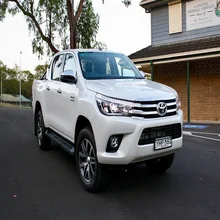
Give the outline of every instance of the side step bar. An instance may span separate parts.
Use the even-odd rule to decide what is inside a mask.
[[[74,154],[74,144],[67,140],[62,137],[56,133],[49,129],[50,130],[45,131],[47,132],[45,133],[47,137],[48,137],[52,140],[53,140],[57,143],[65,150],[72,155]]]

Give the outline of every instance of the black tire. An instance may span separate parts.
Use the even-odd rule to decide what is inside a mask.
[[[51,145],[51,140],[45,135],[46,129],[44,123],[43,115],[40,109],[37,113],[36,118],[35,125],[37,140],[39,147],[41,150],[45,150],[50,149]]]
[[[148,169],[150,173],[155,174],[159,174],[163,173],[168,170],[171,166],[173,162],[175,154],[172,154],[158,158],[152,159],[145,162]]]
[[[106,190],[108,186],[108,170],[106,166],[102,164],[99,163],[97,159],[97,154],[94,136],[92,131],[90,127],[85,127],[87,128],[82,129],[77,138],[76,151],[76,162],[77,170],[80,176],[81,181],[85,189],[90,192],[95,193],[102,192]]]

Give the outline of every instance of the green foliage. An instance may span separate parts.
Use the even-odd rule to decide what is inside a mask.
[[[22,12],[26,16],[26,20],[30,34],[32,42],[33,53],[35,53],[40,57],[45,54],[50,55],[52,49],[51,49],[50,45],[51,43],[56,50],[62,49],[66,49],[69,45],[68,38],[69,30],[69,26],[67,14],[67,6],[65,0],[38,0],[40,1],[28,0],[17,1],[11,0],[0,0],[0,22],[5,18],[6,12],[13,15],[17,14],[18,12]]]
[[[122,0],[122,3],[127,7],[129,7],[131,4],[131,0]],[[105,2],[105,0],[102,0],[103,5]]]
[[[14,68],[9,68],[0,61],[0,78],[2,75],[2,85],[3,83],[2,90],[3,94],[16,94],[18,95],[20,91],[20,78],[21,76],[22,91],[22,95],[23,95],[27,98],[31,99],[32,97],[32,86],[34,79],[38,79],[44,72],[47,67],[47,64],[43,65],[38,65],[35,69],[35,75],[34,75],[29,71],[25,70],[20,73],[20,71],[17,65],[16,64]]]
[[[33,6],[33,11],[38,23],[41,27],[42,30],[44,30],[44,35],[51,39],[52,43],[55,45],[60,45],[56,47],[58,48],[56,49],[65,49],[67,44],[68,37],[67,33],[69,28],[69,26],[67,23],[67,17],[66,2],[62,0],[40,0],[38,4],[35,8]],[[48,46],[49,45],[45,45],[42,37],[36,27],[36,24],[28,18],[27,20],[29,27],[29,31],[33,33],[32,35],[33,39],[32,38],[33,53],[36,53],[40,55],[43,55],[46,48],[46,52],[48,56],[51,52]],[[57,39],[61,39],[60,41]]]
[[[2,84],[3,84],[2,88],[2,92],[4,93],[15,94],[13,93],[18,94],[19,92],[19,83],[17,79],[17,75],[14,69],[11,69],[9,68],[0,61],[0,75],[2,78]]]
[[[93,46],[93,48],[102,49],[107,50],[107,45],[105,43],[99,41],[95,42],[95,44]]]
[[[5,17],[6,12],[8,7],[8,1],[7,0],[1,1],[3,0],[0,0],[0,21],[2,21]]]
[[[25,15],[26,20],[30,34],[32,45],[33,53],[37,54],[40,59],[44,54],[51,55],[61,50],[70,48],[70,37],[73,33],[70,29],[70,19],[72,19],[70,12],[72,5],[72,0],[40,0],[36,1],[32,0],[0,0],[0,21],[3,21],[7,12],[10,14],[14,15],[21,12]],[[81,48],[90,48],[95,47],[98,45],[102,45],[107,46],[102,43],[96,41],[96,36],[98,32],[99,26],[99,15],[95,13],[92,4],[92,0],[80,0],[80,2],[84,2],[81,6],[83,7],[82,10],[81,15],[77,21],[72,23],[75,25],[77,34],[76,35],[77,45]],[[80,4],[79,5],[76,12],[80,11]],[[72,16],[76,19],[75,15]]]
[[[34,78],[35,78],[33,74],[29,71],[22,71],[22,75],[23,75],[22,79],[24,79],[20,82],[22,82],[22,95],[23,95],[27,98],[31,99],[32,97],[32,86]]]
[[[122,0],[122,3],[127,7],[129,7],[131,4],[131,0]]]
[[[39,79],[45,72],[47,70],[48,64],[43,64],[45,65],[38,65],[35,69],[35,73],[34,77],[35,79]]]
[[[97,14],[95,14],[91,0],[85,0],[80,18],[77,24],[77,28],[76,26],[77,32],[77,42],[78,48],[93,48],[93,47],[96,43],[96,36],[98,32],[99,26],[99,15]]]
[[[67,13],[65,1],[61,0],[40,0],[37,5],[33,0],[29,1],[22,1],[22,6],[28,11],[33,14],[39,26],[42,31],[44,36],[49,39],[53,45],[59,45],[56,49],[65,49],[67,43],[68,37],[67,32],[69,27],[67,23]],[[46,52],[47,55],[50,55],[51,49],[48,44],[49,43],[45,44],[44,38],[40,32],[35,22],[29,17],[25,17],[28,24],[28,28],[30,32],[32,39],[32,43],[33,53],[37,53],[40,58]]]

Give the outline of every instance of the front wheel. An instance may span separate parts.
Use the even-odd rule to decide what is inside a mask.
[[[152,159],[145,162],[148,169],[150,173],[156,174],[163,173],[168,170],[171,166],[173,162],[175,154],[171,154],[171,155],[164,156],[159,158]]]
[[[50,148],[51,144],[51,143],[50,139],[46,136],[45,131],[46,133],[46,129],[44,123],[43,115],[41,111],[38,111],[36,117],[35,125],[36,127],[36,131],[37,141],[39,146],[41,150],[46,150]]]
[[[79,134],[78,139],[77,137],[76,152],[76,163],[79,174],[84,187],[87,191],[95,193],[98,192],[103,191],[107,189],[108,177],[108,171],[106,167],[98,162],[97,157],[95,141],[93,134],[90,127],[87,127],[82,130]]]

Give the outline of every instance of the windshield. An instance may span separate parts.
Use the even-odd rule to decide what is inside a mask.
[[[135,67],[133,63],[124,55],[122,54],[103,52],[79,52],[79,59],[83,75],[86,79],[123,79],[127,78],[132,79],[143,79],[143,78],[139,71]]]

